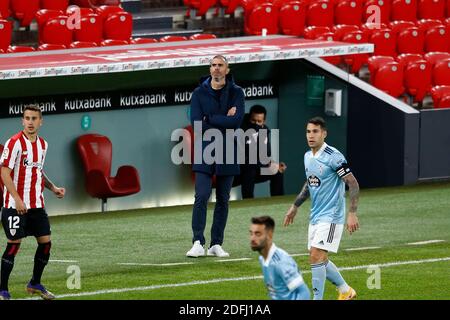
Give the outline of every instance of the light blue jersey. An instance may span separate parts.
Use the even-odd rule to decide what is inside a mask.
[[[270,298],[274,300],[310,300],[310,292],[304,281],[296,263],[288,253],[272,244],[266,262],[262,256],[259,256],[259,261],[262,267],[264,279]]]
[[[312,201],[310,217],[310,223],[314,225],[318,223],[327,223],[344,224],[345,220],[345,184],[341,178],[351,173],[351,171],[344,156],[335,148],[324,143],[314,156],[311,151],[306,152],[304,158],[305,171],[310,195]]]

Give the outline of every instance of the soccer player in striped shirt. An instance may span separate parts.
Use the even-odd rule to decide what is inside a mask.
[[[292,257],[286,252],[273,244],[273,234],[275,226],[274,220],[268,216],[262,216],[251,218],[250,237],[251,247],[253,251],[259,251],[260,254],[259,259],[263,271],[264,281],[267,287],[270,298],[274,300],[310,300],[310,291],[305,283],[296,263]]]
[[[350,234],[358,230],[359,226],[357,215],[357,207],[359,195],[359,185],[351,171],[344,156],[335,148],[328,145],[324,141],[327,135],[325,121],[318,116],[308,121],[306,129],[307,142],[311,150],[305,153],[304,160],[306,176],[306,181],[301,191],[285,216],[283,224],[287,226],[293,223],[298,209],[308,197],[311,197],[310,223],[308,233],[308,249],[310,253],[310,259],[312,274],[312,283],[314,300],[321,300],[323,297],[326,278],[337,286],[339,293],[338,300],[350,300],[356,298],[356,291],[347,284],[333,262],[328,259],[328,252],[337,252],[344,227],[345,219],[345,184],[349,187],[350,206],[346,223],[346,227]]]
[[[38,106],[30,105],[24,108],[22,123],[24,129],[12,137],[6,142],[3,153],[0,159],[1,169],[1,177],[5,186],[4,195],[4,202],[1,217],[2,223],[8,242],[1,261],[0,300],[5,300],[11,298],[8,288],[8,280],[14,264],[14,260],[23,238],[31,235],[35,237],[38,245],[34,259],[33,275],[25,290],[32,294],[38,294],[44,299],[53,299],[54,295],[41,284],[41,277],[44,269],[49,260],[51,244],[49,219],[45,210],[43,192],[45,187],[52,191],[58,198],[63,198],[65,194],[65,189],[55,186],[48,178],[43,171],[43,167],[49,144],[37,134],[42,124],[42,113]]]

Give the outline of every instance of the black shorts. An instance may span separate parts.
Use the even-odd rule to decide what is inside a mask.
[[[44,208],[28,209],[27,214],[19,215],[15,209],[9,208],[2,208],[1,215],[1,220],[6,236],[10,240],[16,240],[31,236],[37,237],[46,236],[51,234],[50,225],[47,213]]]

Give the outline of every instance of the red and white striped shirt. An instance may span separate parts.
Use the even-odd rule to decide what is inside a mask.
[[[4,150],[0,160],[0,164],[11,169],[11,177],[18,193],[28,209],[33,208],[44,208],[44,198],[43,194],[44,188],[43,167],[48,146],[48,144],[42,137],[37,137],[35,142],[31,142],[22,131],[9,139],[5,144]],[[5,187],[4,190],[4,208],[15,208],[15,202],[12,196]]]

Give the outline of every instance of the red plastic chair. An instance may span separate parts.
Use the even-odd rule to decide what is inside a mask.
[[[326,0],[318,0],[318,1],[310,3],[308,7],[306,19],[306,24],[309,26],[323,26],[332,27],[334,24],[334,10],[333,5],[330,1]]]
[[[1,18],[5,19],[9,17],[11,13],[10,10],[10,0],[0,0],[0,18]]]
[[[40,8],[40,0],[10,0],[10,7],[12,14],[20,23],[20,27],[28,27],[31,23],[34,18],[36,13]]]
[[[433,100],[434,106],[434,108],[450,108],[450,86],[440,85],[442,86],[436,86],[431,89],[431,95]]]
[[[75,41],[70,44],[69,48],[86,48],[97,47],[97,46],[96,42],[91,42],[79,41]]]
[[[306,5],[299,1],[291,1],[281,7],[279,13],[279,24],[281,33],[288,35],[292,35],[299,36],[303,35],[306,19]]]
[[[111,15],[104,21],[103,28],[103,37],[106,39],[124,40],[128,41],[131,38],[133,25],[132,16],[129,12],[120,12]]]
[[[381,29],[391,29],[389,28],[388,28],[387,24],[381,24],[369,23],[365,23],[360,26],[360,30],[367,36],[368,39],[375,31],[377,31]]]
[[[104,47],[107,46],[118,46],[127,45],[129,44],[128,41],[124,40],[110,39],[105,39],[107,40],[103,40],[100,44],[100,46]]]
[[[102,212],[106,211],[106,204],[108,198],[125,196],[134,194],[140,191],[140,182],[138,172],[135,167],[127,165],[119,167],[116,176],[111,176],[112,150],[112,143],[108,137],[98,134],[87,134],[77,138],[77,147],[84,167],[85,183],[85,188],[89,195],[96,198],[102,199]]]
[[[396,61],[400,64],[403,69],[406,68],[407,65],[412,62],[420,61],[424,59],[422,55],[420,54],[412,54],[406,53],[404,54],[399,54],[401,55],[397,56]]]
[[[361,0],[339,0],[336,4],[334,10],[334,21],[336,25],[342,24],[349,25],[361,25],[362,21],[363,13],[363,6]]]
[[[271,3],[264,3],[254,8],[249,16],[248,22],[245,25],[245,33],[252,35],[262,35],[262,29],[266,29],[268,34],[278,34],[278,12]]]
[[[445,19],[445,0],[418,0],[418,18],[421,19]]]
[[[390,19],[393,21],[401,20],[406,21],[410,21],[414,22],[417,21],[417,0],[393,0],[391,6],[391,14]]]
[[[406,92],[410,95],[414,97],[414,102],[420,102],[424,99],[425,95],[429,92],[431,88],[432,78],[432,70],[429,64],[424,60],[420,60],[409,63],[404,70],[404,83],[406,88]]]
[[[405,89],[403,83],[403,68],[396,62],[388,62],[379,68],[374,77],[372,84],[377,88],[389,94],[394,97],[399,97],[404,93]]]
[[[390,62],[395,62],[394,58],[390,56],[373,56],[368,59],[367,65],[368,63],[368,68],[370,75],[370,82],[373,83],[375,78],[376,73],[380,67]]]
[[[225,8],[225,14],[233,14],[242,1],[239,0],[220,0],[220,5]]]
[[[332,32],[334,33],[336,41],[341,41],[342,38],[349,33],[355,31],[359,31],[359,27],[355,25],[350,25],[340,24],[332,27]]]
[[[34,52],[35,50],[35,48],[30,46],[11,46],[7,49],[7,53],[13,53],[30,52]]]
[[[12,24],[9,20],[0,19],[0,49],[6,51],[10,45],[12,36]]]
[[[80,29],[73,29],[73,37],[75,41],[90,42],[100,43],[103,39],[103,24],[101,18],[96,14],[90,14],[81,17],[80,22]]]
[[[437,26],[442,26],[444,25],[442,21],[437,19],[422,19],[416,22],[416,26],[425,33],[430,29]]]
[[[50,18],[55,18],[60,16],[64,16],[64,15],[63,11],[59,10],[42,9],[36,12],[36,20],[38,27],[38,38],[39,44],[44,43],[42,36],[43,30],[45,25]]]
[[[102,19],[104,21],[110,16],[113,14],[124,12],[124,11],[121,7],[117,6],[113,6],[103,5],[104,6],[96,7],[95,9],[95,13],[99,15]]]
[[[153,43],[157,43],[158,41],[157,39],[151,38],[143,38],[137,37],[139,38],[134,38],[130,39],[129,43],[132,44],[142,44]]]
[[[45,44],[41,44],[37,49],[37,51],[42,51],[59,50],[63,50],[68,48],[65,45],[61,44],[49,44],[43,43]]]
[[[450,58],[450,53],[446,52],[429,52],[424,55],[425,60],[429,63],[432,68],[434,67],[434,66],[438,61]]]
[[[324,56],[320,58],[322,59],[333,65],[339,65],[342,61],[342,56]],[[316,40],[333,41],[337,41],[336,35],[332,32],[327,32],[319,35],[316,39]]]
[[[423,32],[416,27],[409,27],[399,33],[397,37],[397,51],[399,54],[404,53],[415,53],[424,54],[424,36]]]
[[[393,21],[389,23],[388,22],[388,27],[397,35],[402,31],[407,29],[408,28],[412,27],[416,27],[415,23],[411,21]]]
[[[375,30],[369,38],[369,42],[374,44],[374,51],[373,55],[385,55],[394,57],[397,55],[396,46],[397,46],[395,34],[389,29],[383,29],[379,30]]]
[[[315,39],[320,35],[324,33],[328,33],[332,31],[330,29],[329,27],[317,26],[310,26],[304,29],[304,37],[307,39]]]
[[[193,11],[195,12],[194,16],[205,16],[207,12],[211,7],[216,5],[216,0],[187,0],[189,1],[184,0],[184,4],[188,7],[188,11]],[[190,13],[189,16],[191,16]]]
[[[50,18],[43,27],[41,35],[43,39],[40,39],[40,43],[53,44],[61,44],[67,47],[71,44],[73,37],[73,31],[67,27],[67,16],[59,16],[54,18]]]
[[[40,0],[40,7],[43,9],[62,10],[66,10],[69,5],[69,0]]]
[[[71,0],[71,3],[78,6],[82,8],[95,8],[99,6],[100,4],[100,0]]]
[[[173,42],[184,41],[188,40],[187,38],[183,36],[172,35],[168,35],[159,39],[159,42]]]
[[[390,20],[391,2],[387,0],[367,0],[364,2],[363,9],[363,21],[368,22],[375,22],[373,21],[369,21],[373,15],[374,14],[373,10],[368,10],[375,7],[380,9],[380,23],[389,23]]]
[[[194,34],[189,37],[189,40],[205,40],[214,39],[218,38],[213,34],[205,33],[197,33],[199,34]]]
[[[369,55],[367,54],[364,53],[360,54],[343,55],[343,60],[350,68],[348,73],[358,73],[361,68],[365,63],[366,65]],[[357,43],[367,43],[368,39],[362,31],[351,31],[342,37],[342,42]]]
[[[450,34],[448,30],[445,26],[441,25],[441,26],[434,27],[428,30],[425,35],[425,46],[424,48],[426,52],[435,52],[439,51],[444,52],[450,52]]]
[[[91,8],[79,7],[74,6],[70,6],[65,9],[66,15],[70,16],[77,10],[79,10],[79,13],[81,17],[89,14],[95,14],[96,12],[95,10]]]
[[[436,85],[450,85],[450,58],[446,59],[444,59],[437,62],[436,63],[433,68],[433,84]]]

